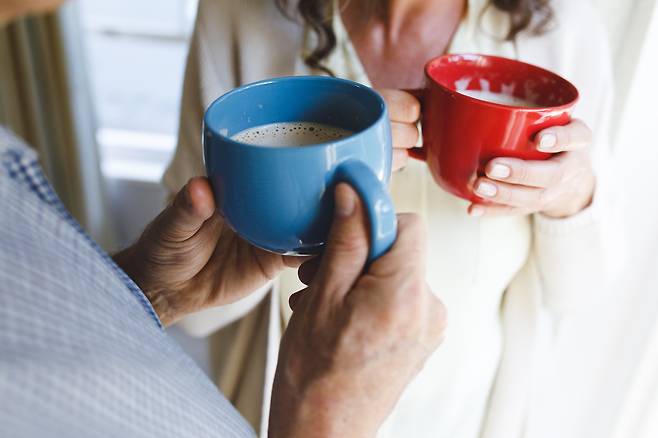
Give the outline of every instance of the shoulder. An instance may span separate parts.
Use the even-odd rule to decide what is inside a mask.
[[[555,18],[560,22],[567,24],[581,24],[602,26],[602,21],[598,11],[591,0],[581,0],[577,1],[569,0],[551,0],[550,3],[554,11]]]
[[[13,178],[19,173],[29,171],[37,165],[38,156],[36,152],[31,148],[22,140],[15,135],[9,130],[0,125],[0,178]]]
[[[548,31],[541,35],[534,35],[526,32],[520,36],[518,42],[521,53],[525,56],[546,56],[545,62],[551,63],[558,67],[565,67],[570,64],[579,64],[582,68],[584,60],[586,68],[597,64],[598,68],[604,63],[610,63],[610,47],[608,35],[598,12],[589,0],[552,0],[551,4],[554,12],[552,22]]]
[[[606,53],[610,50],[609,36],[604,24],[599,10],[594,6],[590,0],[552,0],[555,16],[555,27],[551,33],[552,38],[556,40],[563,40],[568,39],[572,40],[574,48],[599,55]]]
[[[208,29],[237,30],[244,29],[255,34],[266,34],[272,31],[276,32],[281,30],[299,26],[299,24],[288,18],[279,8],[275,0],[200,0],[198,9],[197,22],[197,27],[204,26]],[[262,27],[250,27],[258,24]]]
[[[290,66],[294,64],[294,58],[300,53],[303,40],[303,27],[299,21],[291,19],[278,8],[275,0],[201,0],[197,20],[193,44],[204,53],[207,61],[217,64],[223,69],[229,69],[238,75],[235,82],[239,84],[269,77],[290,74]]]
[[[200,3],[188,61],[188,81],[194,73],[202,90],[204,107],[228,89],[250,82],[271,77],[290,74],[296,56],[300,53],[303,39],[303,28],[299,23],[288,18],[277,6],[275,0],[201,0]]]

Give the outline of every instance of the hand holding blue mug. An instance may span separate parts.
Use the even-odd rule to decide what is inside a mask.
[[[394,209],[385,187],[390,178],[392,157],[391,130],[385,103],[375,91],[354,82],[326,77],[290,77],[270,80],[244,86],[221,97],[210,106],[204,120],[204,156],[207,173],[214,190],[218,211],[238,234],[253,245],[275,253],[293,255],[311,255],[319,253],[325,245],[333,214],[333,189],[338,182],[346,182],[353,186],[364,202],[370,222],[371,261],[384,254],[395,241],[397,222]],[[318,135],[319,143],[306,142],[304,146],[288,147],[273,136],[285,129],[306,135],[317,129],[345,133],[334,138]],[[245,142],[248,136],[260,136],[259,141]]]

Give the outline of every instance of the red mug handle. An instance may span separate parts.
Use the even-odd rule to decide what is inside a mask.
[[[421,121],[422,119],[422,114],[425,103],[426,89],[408,89],[402,90],[411,94],[419,100],[421,107]],[[427,153],[425,147],[415,147],[408,150],[408,155],[413,158],[422,161],[427,161]]]

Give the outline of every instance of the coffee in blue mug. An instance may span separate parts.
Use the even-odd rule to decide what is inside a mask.
[[[203,139],[205,166],[215,194],[218,211],[238,234],[253,245],[277,253],[291,255],[313,255],[321,251],[326,242],[333,217],[335,185],[340,182],[349,183],[361,197],[370,221],[371,238],[370,261],[375,260],[388,250],[396,238],[397,224],[394,208],[386,189],[390,178],[392,159],[392,139],[386,106],[380,95],[370,88],[351,81],[326,77],[285,77],[249,84],[223,95],[210,106],[205,114]]]

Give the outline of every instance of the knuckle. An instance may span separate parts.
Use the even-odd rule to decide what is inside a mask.
[[[401,135],[403,144],[401,145],[404,146],[410,146],[414,144],[412,140],[414,132],[413,132],[415,128],[412,125],[408,124],[402,124],[401,127],[402,134]]]
[[[404,281],[403,286],[398,289],[405,292],[398,294],[401,299],[414,305],[421,307],[423,307],[426,299],[426,291],[427,287],[424,278],[416,272],[411,273],[405,273],[403,281]]]
[[[413,124],[408,124],[407,126],[406,124],[407,130],[407,144],[408,146],[412,146],[416,144],[418,139],[419,133],[417,127]]]
[[[403,135],[401,131],[401,124],[397,122],[391,122],[391,133],[394,146],[395,147],[400,146],[402,143]]]
[[[405,93],[398,90],[381,90],[381,94],[385,101],[390,114],[389,115],[390,119],[394,121],[401,122],[408,121],[412,111],[413,111],[413,99],[409,98]]]
[[[562,163],[558,163],[555,168],[549,181],[549,185],[553,186],[557,186],[563,183],[566,177],[567,172],[566,171],[566,166]]]
[[[420,102],[412,95],[406,92],[398,90],[385,89],[379,91],[385,101],[390,114],[389,113],[390,119],[394,121],[412,123],[420,119],[421,107]]]
[[[515,170],[517,178],[517,180],[521,183],[526,183],[530,181],[529,166],[524,163],[520,163],[516,166]]]
[[[580,120],[576,120],[572,122],[572,129],[569,131],[572,132],[572,136],[571,136],[580,148],[586,148],[591,145],[593,138],[593,132],[587,124]]]
[[[498,194],[496,195],[496,199],[500,202],[504,204],[509,204],[514,201],[514,196],[513,191],[507,188],[499,186],[498,190]]]
[[[168,242],[163,240],[160,244],[155,246],[146,254],[146,258],[152,266],[171,267],[186,266],[191,260],[195,260],[202,252],[204,244],[202,240],[194,240],[183,245]]]
[[[412,97],[408,100],[409,102],[405,107],[406,115],[408,120],[413,122],[417,121],[420,117],[421,108],[420,103],[418,100]]]
[[[380,333],[386,336],[395,336],[400,333],[408,333],[408,329],[406,321],[409,319],[404,312],[400,312],[399,309],[393,309],[391,305],[386,311],[380,312],[377,319],[377,323]]]
[[[408,336],[415,337],[424,330],[425,322],[421,316],[428,311],[426,296],[425,298],[421,292],[422,287],[415,286],[404,288],[405,294],[398,294],[393,302],[394,304],[385,313],[385,317],[382,321],[384,324],[382,328],[391,332],[399,334],[403,333]]]
[[[407,123],[396,122],[392,122],[391,129],[393,140],[394,147],[400,147],[404,148],[412,146],[416,143],[418,135],[418,131],[414,125]]]
[[[334,245],[333,244],[334,251],[353,253],[366,253],[368,250],[368,242],[364,234],[351,229],[349,232],[337,233],[332,237]]]

